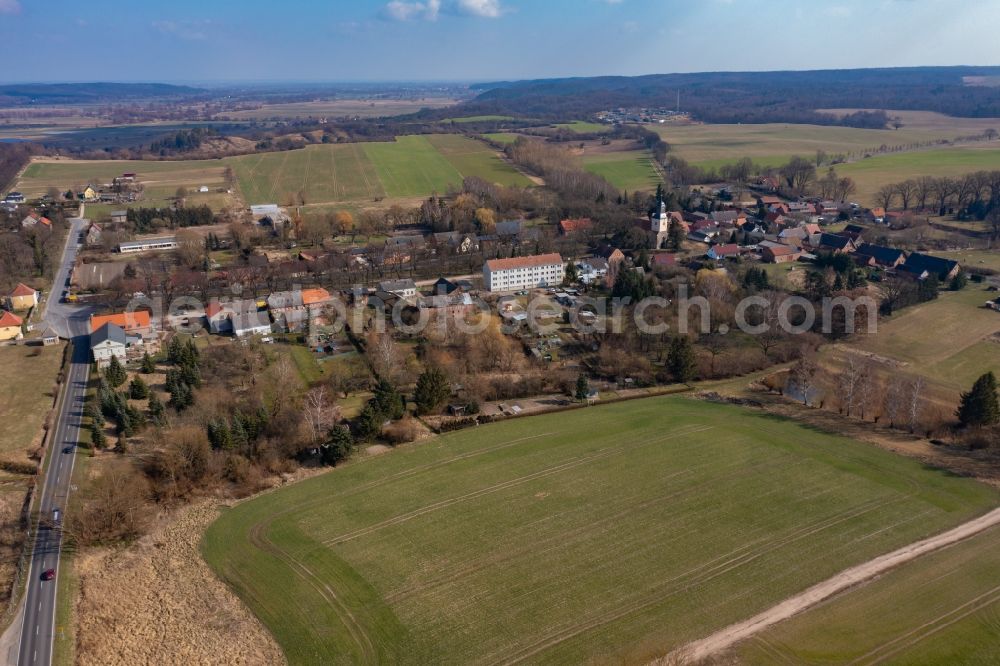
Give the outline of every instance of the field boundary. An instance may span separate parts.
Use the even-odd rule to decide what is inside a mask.
[[[696,663],[717,654],[754,635],[778,623],[802,612],[839,593],[867,582],[878,576],[921,556],[956,544],[1000,524],[1000,507],[941,534],[921,540],[846,570],[744,621],[725,628],[705,638],[689,644],[661,658],[651,662],[650,666],[666,666],[670,664]]]

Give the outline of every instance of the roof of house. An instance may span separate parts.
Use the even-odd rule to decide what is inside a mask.
[[[36,292],[35,290],[22,283],[18,283],[18,285],[8,294],[12,297],[33,296]]]
[[[302,291],[302,301],[305,306],[313,305],[330,301],[332,297],[326,289],[320,288],[314,288],[310,289],[306,289]]]
[[[450,294],[460,288],[458,285],[444,277],[440,277],[433,285],[433,294]]]
[[[825,233],[826,232],[820,234],[819,242],[816,244],[820,247],[831,247],[837,249],[845,249],[851,244],[852,240],[850,237],[837,234]]]
[[[415,283],[412,279],[406,278],[407,279],[389,280],[381,281],[379,284],[379,288],[383,291],[390,292],[407,291],[416,289]]]
[[[113,323],[108,322],[104,324],[99,328],[91,333],[90,340],[91,348],[108,341],[123,345],[127,345],[126,333],[121,327]]]
[[[269,307],[273,309],[291,308],[300,307],[304,304],[303,292],[297,290],[289,291],[275,292],[269,295],[266,299]]]
[[[113,217],[123,217],[127,216],[127,210],[116,210],[110,212],[110,216]]]
[[[499,235],[516,235],[521,231],[522,225],[521,220],[507,220],[496,223],[495,228],[495,233]]]
[[[712,247],[710,250],[715,256],[734,256],[740,254],[740,248],[738,244],[720,244]]]
[[[550,253],[548,254],[490,260],[486,262],[487,269],[492,272],[501,270],[505,270],[538,267],[563,263],[561,255],[557,253]]]
[[[940,276],[949,274],[959,265],[957,261],[935,256],[918,253],[913,253],[908,256],[904,265],[907,271],[913,273],[920,273],[924,271]]]
[[[792,246],[769,244],[764,246],[764,251],[771,253],[774,256],[789,256],[795,254],[800,254],[801,250]]]
[[[587,266],[594,270],[607,270],[609,266],[608,261],[602,257],[591,257],[593,258],[582,259],[579,263]]]
[[[677,264],[677,258],[676,254],[670,253],[659,253],[651,255],[651,264],[658,266],[672,266]]]
[[[899,249],[887,247],[867,243],[863,243],[857,248],[857,253],[863,255],[873,257],[878,264],[887,265],[894,265],[900,258],[905,256],[905,252]]]
[[[107,315],[92,315],[90,321],[90,328],[92,333],[108,323],[112,323],[127,331],[139,328],[147,328],[151,327],[151,321],[150,312],[143,310],[138,310],[130,312],[118,313]]]
[[[590,218],[578,218],[576,219],[564,219],[559,222],[559,230],[564,234],[568,234],[576,232],[584,231],[590,228],[594,224]]]
[[[24,321],[21,318],[8,311],[0,311],[0,328],[16,327],[20,327]]]

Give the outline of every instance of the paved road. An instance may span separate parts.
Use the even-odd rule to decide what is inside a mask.
[[[51,662],[55,627],[56,596],[62,540],[62,531],[52,524],[53,510],[65,508],[69,494],[90,365],[87,324],[88,312],[85,308],[59,303],[69,270],[75,259],[79,234],[86,224],[86,220],[78,219],[71,220],[72,226],[63,255],[63,259],[44,312],[46,324],[64,338],[74,340],[72,355],[58,404],[55,424],[49,444],[49,458],[42,483],[40,500],[36,504],[40,521],[33,535],[34,541],[28,574],[18,655],[18,665],[48,666]],[[56,570],[56,578],[45,582],[41,579],[42,573],[49,569]]]

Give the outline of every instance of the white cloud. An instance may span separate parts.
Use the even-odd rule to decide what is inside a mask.
[[[453,15],[458,15],[482,18],[498,18],[507,11],[502,5],[501,0],[438,0],[392,0],[383,6],[381,16],[385,19],[396,21],[407,21],[416,20],[435,21],[443,11]]]
[[[423,2],[416,1],[410,2],[402,0],[393,0],[386,4],[383,10],[383,16],[389,19],[399,21],[407,21],[415,19],[421,19],[431,21],[437,20],[440,9],[440,0],[427,0]]]
[[[19,0],[0,0],[0,14],[20,14],[22,10]]]
[[[457,0],[457,10],[462,13],[468,15],[486,18],[498,18],[504,11],[499,0]]]

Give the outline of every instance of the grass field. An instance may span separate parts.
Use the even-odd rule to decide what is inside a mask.
[[[877,156],[836,167],[840,175],[853,177],[859,186],[855,197],[860,201],[873,205],[873,196],[882,186],[925,175],[940,177],[947,176],[958,176],[981,170],[1000,170],[1000,151],[997,142],[970,145],[966,147],[916,151]]]
[[[62,361],[63,344],[50,347],[0,347],[0,366],[8,380],[0,383],[0,456],[26,450],[40,431],[45,418],[52,406],[54,398],[52,393]]]
[[[501,132],[499,133],[489,133],[482,135],[484,137],[501,144],[510,144],[515,142],[519,136],[518,134]]]
[[[989,369],[1000,374],[1000,342],[989,341],[990,336],[1000,331],[1000,314],[980,307],[991,295],[977,285],[971,284],[961,292],[944,291],[938,299],[905,309],[888,320],[879,321],[878,334],[866,337],[858,346],[862,349],[907,363],[910,371],[919,373],[955,390],[967,390],[977,377]]]
[[[581,663],[589,661],[638,663],[758,611],[841,570],[984,512],[998,501],[997,491],[872,447],[739,408],[669,396],[511,421],[448,435],[384,455],[359,459],[343,468],[241,504],[227,511],[206,533],[202,546],[207,561],[269,627],[292,663]]]
[[[556,124],[554,126],[558,128],[571,130],[571,131],[583,134],[610,131],[611,127],[605,124],[581,121],[574,121],[569,123]]]
[[[447,118],[440,121],[442,123],[455,123],[462,124],[478,122],[500,122],[514,120],[513,116],[499,115],[478,115],[476,116],[468,116],[451,118]]]
[[[674,152],[690,162],[707,167],[716,167],[749,156],[759,163],[774,165],[787,161],[792,155],[814,156],[817,150],[824,150],[829,154],[862,153],[876,150],[881,146],[901,146],[957,137],[978,131],[965,126],[963,119],[953,119],[954,125],[905,127],[899,130],[874,130],[829,126],[782,124],[737,125],[715,124],[675,126],[651,125],[671,146]]]
[[[508,163],[499,158],[494,150],[480,141],[457,135],[443,134],[445,135],[429,135],[425,138],[439,152],[464,176],[475,176],[490,182],[510,186],[527,186],[531,184],[529,180]]]
[[[796,663],[911,664],[995,664],[1000,637],[1000,528],[993,528],[969,540],[911,562],[860,588],[850,591],[761,634],[739,648],[740,661],[752,664]]]
[[[256,120],[272,118],[310,118],[351,116],[364,117],[384,117],[408,114],[427,108],[442,108],[456,104],[455,100],[447,98],[427,98],[415,100],[368,100],[364,99],[319,101],[275,104],[266,104],[257,109],[229,112],[222,114],[228,118],[244,120]]]
[[[603,177],[616,187],[631,192],[642,190],[655,190],[657,184],[662,182],[652,163],[652,156],[646,151],[623,152],[587,155],[584,159],[584,167],[589,171]]]

